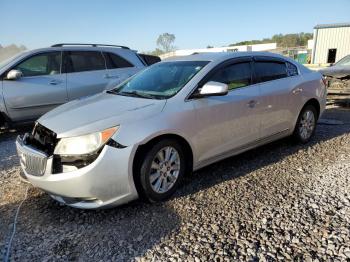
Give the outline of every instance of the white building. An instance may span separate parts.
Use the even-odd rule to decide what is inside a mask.
[[[173,52],[167,53],[160,56],[161,58],[162,59],[174,56],[183,56],[190,55],[194,53],[216,52],[226,52],[247,51],[264,51],[273,50],[277,48],[277,44],[275,43],[268,43],[266,44],[242,45],[238,46],[216,47],[211,48],[193,49],[187,49],[177,50]]]
[[[316,64],[330,63],[334,63],[350,53],[350,23],[342,23],[340,24],[328,24],[316,25],[314,28],[314,40],[312,54],[312,58],[311,63]]]

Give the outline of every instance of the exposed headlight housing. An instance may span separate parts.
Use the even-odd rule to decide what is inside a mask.
[[[101,148],[115,133],[119,128],[119,126],[115,127],[109,128],[100,132],[98,132],[81,136],[64,138],[60,139],[56,147],[55,146],[54,154],[59,155],[71,156],[91,154]]]

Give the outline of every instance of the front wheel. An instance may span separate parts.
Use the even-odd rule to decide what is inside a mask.
[[[310,140],[314,133],[316,128],[317,116],[317,112],[314,106],[310,105],[306,105],[303,109],[300,114],[297,121],[293,135],[293,136],[297,142],[306,143]]]
[[[154,202],[166,200],[175,192],[185,172],[185,154],[180,144],[175,140],[170,140],[163,140],[155,144],[146,154],[142,163],[140,173],[140,181],[144,195],[149,201]]]

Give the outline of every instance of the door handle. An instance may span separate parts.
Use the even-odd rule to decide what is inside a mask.
[[[57,85],[61,83],[62,83],[62,81],[56,80],[52,80],[48,83],[51,85]]]
[[[297,88],[292,91],[294,93],[292,94],[297,94],[303,91],[303,89],[301,88]]]
[[[116,79],[120,77],[117,75],[112,76],[114,75],[112,75],[106,74],[105,73],[104,78],[109,79]]]
[[[250,108],[254,108],[257,104],[258,102],[255,100],[250,100],[247,104],[248,107]]]

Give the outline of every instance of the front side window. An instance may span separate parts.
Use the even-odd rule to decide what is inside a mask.
[[[218,71],[211,77],[209,81],[214,81],[224,83],[228,85],[228,89],[231,90],[242,87],[247,86],[251,84],[251,67],[250,62],[241,62],[243,63],[239,63],[228,66]]]
[[[259,61],[254,63],[255,75],[255,82],[257,83],[269,81],[287,77],[287,73],[286,64],[282,62]]]
[[[14,69],[19,70],[21,71],[24,77],[50,75],[60,74],[61,64],[61,52],[48,52],[50,53],[45,53],[36,55],[29,58],[17,65]]]
[[[163,99],[168,98],[176,94],[209,62],[205,61],[175,61],[173,62],[165,62],[152,65],[125,82],[110,91],[121,95]]]
[[[101,52],[91,51],[69,51],[71,52],[67,52],[66,59],[67,74],[68,73],[78,72],[91,71],[98,70],[102,70],[106,69],[105,65],[105,61],[103,57]]]
[[[106,61],[107,68],[110,69],[122,68],[133,67],[133,65],[125,59],[117,55],[112,53],[106,53],[108,52],[104,53],[104,54]]]

